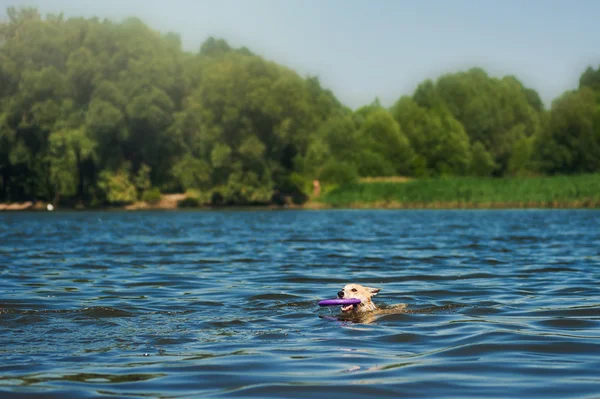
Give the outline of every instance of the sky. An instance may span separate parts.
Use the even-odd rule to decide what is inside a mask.
[[[581,74],[587,66],[599,67],[600,63],[600,22],[600,0],[261,0],[0,0],[0,18],[4,17],[8,6],[36,6],[42,14],[63,12],[65,16],[104,17],[117,21],[132,16],[138,17],[156,31],[179,33],[185,50],[197,51],[204,40],[210,36],[226,39],[234,47],[246,46],[255,53],[293,69],[303,76],[314,75],[348,107],[357,108],[378,98],[384,106],[390,106],[403,95],[411,95],[419,83],[426,79],[435,79],[444,73],[455,72],[477,66],[484,68],[491,76],[515,75],[527,86],[537,90],[546,105],[565,91],[576,88]]]

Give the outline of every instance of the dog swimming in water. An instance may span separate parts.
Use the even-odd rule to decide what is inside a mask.
[[[344,286],[342,290],[337,293],[338,298],[343,299],[361,299],[359,304],[341,305],[341,311],[346,314],[356,314],[358,315],[370,312],[377,314],[399,313],[406,309],[406,304],[397,304],[385,309],[381,309],[373,302],[372,298],[380,292],[380,288],[367,287],[359,284],[352,283]]]

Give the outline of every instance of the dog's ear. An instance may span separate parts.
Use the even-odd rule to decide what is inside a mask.
[[[379,288],[365,287],[373,296],[377,295],[378,291],[379,293],[381,289]]]

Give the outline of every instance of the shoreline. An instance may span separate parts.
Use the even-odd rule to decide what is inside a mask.
[[[0,203],[0,212],[71,210],[129,211],[224,210],[249,209],[254,210],[280,210],[287,209],[310,210],[345,209],[452,209],[600,209],[600,174],[588,174],[590,175],[523,178],[506,178],[500,179],[467,177],[447,179],[409,179],[400,177],[363,179],[357,183],[340,186],[328,186],[326,190],[314,192],[303,197],[304,202],[296,203],[291,195],[279,194],[264,202],[239,204],[215,204],[203,202],[198,194],[193,192],[179,193],[164,193],[155,201],[141,201],[125,204],[108,204],[94,205],[73,201],[54,204],[36,200],[24,202]]]
[[[75,206],[55,206],[53,211],[124,211],[128,212],[145,211],[181,211],[204,210],[240,210],[244,209],[259,210],[332,210],[355,209],[373,210],[377,209],[386,210],[478,210],[527,209],[600,209],[600,200],[574,200],[573,201],[527,202],[495,202],[475,203],[459,202],[455,201],[422,203],[403,203],[395,201],[380,201],[351,203],[347,205],[334,205],[317,201],[311,201],[300,205],[296,204],[282,205],[273,204],[259,205],[222,205],[218,206],[206,205],[191,207],[180,207],[175,203],[162,203],[152,204],[145,202],[139,202],[122,206],[101,206],[97,207]],[[26,202],[22,203],[0,203],[0,213],[23,212],[48,212],[45,202]]]

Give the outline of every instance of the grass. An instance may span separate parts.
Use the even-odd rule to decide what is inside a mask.
[[[452,208],[519,207],[600,207],[600,173],[573,176],[494,178],[460,177],[449,178],[404,180],[394,181],[364,181],[335,188],[321,196],[318,201],[333,207],[400,208]]]
[[[404,183],[413,180],[413,179],[409,177],[399,176],[387,176],[385,177],[366,177],[360,178],[360,182],[363,183],[374,183],[378,182],[395,183]]]

